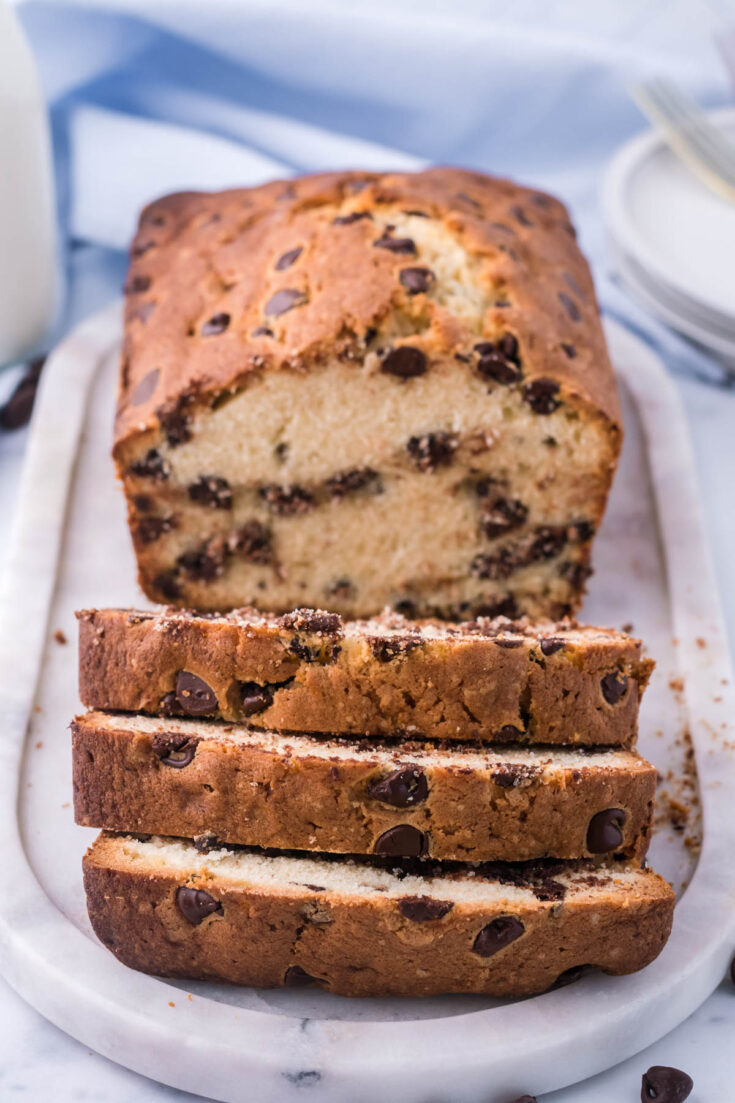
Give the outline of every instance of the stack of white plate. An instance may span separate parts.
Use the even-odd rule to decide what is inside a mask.
[[[735,365],[735,205],[715,195],[672,153],[657,133],[648,132],[626,144],[614,158],[606,174],[603,191],[603,209],[613,266],[634,296],[657,317],[708,351]],[[735,109],[711,112],[709,118],[735,140]]]

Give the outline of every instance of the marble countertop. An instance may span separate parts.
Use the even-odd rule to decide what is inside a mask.
[[[57,1103],[76,1103],[91,1099],[98,1103],[138,1103],[167,1099],[183,1100],[196,1097],[154,1083],[89,1051],[41,1018],[0,979],[0,1099],[53,1100]],[[595,1079],[543,1097],[543,1103],[581,1103],[594,1098],[595,1103],[622,1103],[639,1099],[641,1073],[652,1064],[672,1064],[686,1070],[696,1081],[691,1103],[727,1103],[732,1097],[731,1081],[735,1066],[730,1039],[735,1025],[735,986],[728,979],[689,1020],[648,1050]],[[732,480],[735,469],[735,389],[726,392],[679,376],[678,380],[693,434],[704,507],[731,644],[735,636],[735,572],[732,568],[732,553],[735,546],[735,512],[732,508]],[[0,529],[0,570],[14,508],[27,431],[0,435],[0,515],[5,519]],[[0,378],[0,402],[12,381],[10,375]]]

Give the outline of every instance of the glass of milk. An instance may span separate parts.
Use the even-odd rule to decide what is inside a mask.
[[[60,297],[60,272],[57,249],[55,200],[50,137],[45,104],[31,51],[14,12],[4,0],[0,0],[0,366],[16,361],[39,349],[56,316]]]

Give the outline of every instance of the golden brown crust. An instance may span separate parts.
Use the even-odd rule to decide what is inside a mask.
[[[647,850],[656,779],[656,769],[631,752],[606,753],[482,751],[414,744],[399,747],[259,733],[252,729],[192,721],[112,716],[92,712],[72,722],[75,822],[87,826],[141,834],[213,837],[223,843],[309,851],[355,854],[380,853],[389,838],[401,850],[396,828],[409,826],[402,845],[406,854],[420,852],[436,859],[518,861],[543,857],[580,858],[604,852],[641,860]],[[611,811],[616,824],[602,841],[593,827]]]
[[[194,673],[211,691],[210,702],[197,700],[197,715],[211,715],[275,730],[479,741],[495,739],[555,744],[630,745],[635,739],[639,701],[654,663],[641,656],[641,641],[611,631],[560,624],[512,623],[504,619],[442,629],[393,615],[370,622],[341,622],[340,617],[309,610],[277,619],[246,609],[227,617],[210,618],[172,611],[157,613],[110,609],[80,612],[80,696],[86,707],[156,713],[167,708],[180,714],[188,699],[176,694],[180,671]],[[319,624],[329,624],[330,632],[318,631]]]
[[[646,869],[626,881],[614,874],[551,899],[540,899],[529,891],[505,899],[502,889],[484,899],[457,900],[447,911],[440,906],[441,881],[427,881],[438,917],[426,918],[427,897],[401,898],[377,891],[356,895],[286,880],[277,889],[235,882],[216,871],[194,872],[126,858],[123,840],[102,835],[85,857],[84,874],[90,918],[98,938],[125,964],[150,973],[266,987],[314,983],[334,993],[353,996],[403,995],[420,996],[452,992],[516,996],[542,992],[570,970],[592,964],[611,974],[626,974],[642,968],[657,956],[670,934],[674,896],[665,881]],[[181,888],[204,891],[212,911],[194,923],[181,912],[179,892]],[[521,933],[498,950],[498,942],[510,928]]]
[[[240,386],[252,371],[305,370],[341,349],[353,349],[405,294],[396,276],[407,258],[391,250],[374,248],[375,232],[368,217],[334,223],[354,213],[370,214],[390,205],[423,212],[440,221],[475,261],[488,288],[512,290],[512,306],[487,309],[488,332],[501,320],[531,352],[526,375],[558,381],[565,395],[619,426],[620,414],[614,379],[607,355],[589,269],[576,244],[566,209],[555,199],[509,182],[454,168],[434,168],[415,174],[331,173],[214,194],[184,193],[162,198],[144,209],[133,245],[128,279],[123,373],[116,430],[116,450],[143,431],[157,428],[170,412]],[[451,316],[437,308],[428,344],[443,356],[462,351]],[[303,293],[308,303],[270,320],[264,309],[275,293],[285,289]],[[200,333],[207,320],[229,314],[229,326],[214,342]],[[298,247],[304,257],[297,276],[276,261]],[[278,330],[276,342],[253,333],[267,324]]]

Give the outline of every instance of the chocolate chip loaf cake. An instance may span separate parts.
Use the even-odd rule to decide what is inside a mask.
[[[151,599],[203,610],[225,610],[251,603],[268,610],[325,605],[348,616],[370,616],[389,604],[407,613],[461,619],[494,614],[559,617],[577,609],[589,570],[590,544],[603,512],[620,445],[620,413],[589,271],[578,249],[565,207],[546,195],[474,172],[443,168],[412,174],[335,173],[214,194],[183,193],[159,200],[144,210],[132,249],[114,456],[124,484],[142,587]]]
[[[205,616],[171,610],[158,613],[110,609],[80,612],[80,696],[87,707],[192,716],[213,716],[277,730],[479,741],[522,741],[551,744],[628,745],[635,740],[639,702],[654,663],[642,655],[641,642],[616,631],[572,624],[482,619],[453,626],[435,622],[412,622],[393,612],[364,622],[343,622],[339,615],[301,608],[279,618],[246,608],[225,616]]]
[[[592,863],[446,866],[375,859],[351,860],[268,854],[261,851],[220,849],[201,855],[191,843],[157,837],[146,840],[102,834],[85,856],[84,873],[90,918],[98,937],[125,964],[150,973],[261,986],[314,986],[349,996],[420,995],[455,992],[518,996],[541,992],[590,964],[612,974],[626,974],[642,968],[660,953],[671,927],[674,897],[668,884],[652,871],[622,864],[597,869]]]
[[[546,857],[579,858],[602,854],[641,859],[647,851],[656,781],[656,769],[633,752],[470,747],[466,745],[382,744],[273,733],[219,723],[91,712],[72,723],[75,820],[85,826],[145,834],[187,836],[208,849],[222,842],[292,850],[469,860],[522,860]]]

